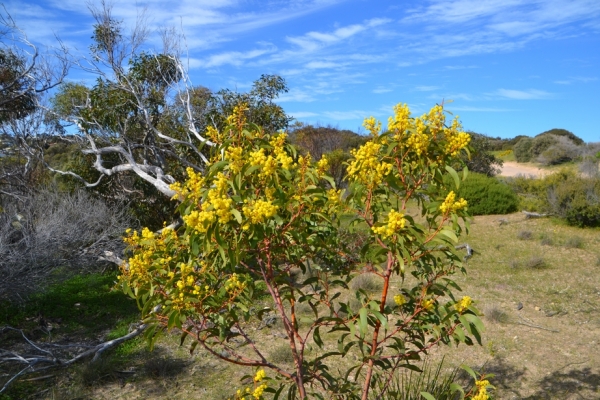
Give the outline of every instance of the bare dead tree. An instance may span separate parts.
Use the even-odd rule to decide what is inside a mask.
[[[216,145],[200,131],[197,122],[197,112],[193,108],[193,88],[182,62],[176,32],[168,29],[162,31],[163,49],[158,53],[144,51],[143,46],[150,33],[143,12],[139,16],[137,22],[129,34],[125,34],[122,24],[112,17],[110,5],[102,1],[100,8],[89,7],[96,22],[94,33],[95,44],[90,48],[90,56],[75,62],[78,67],[97,77],[98,84],[93,88],[78,87],[80,97],[67,98],[73,93],[63,92],[62,113],[56,109],[44,108],[52,116],[76,127],[79,133],[68,138],[79,143],[83,154],[94,156],[93,168],[100,173],[98,180],[90,182],[75,172],[47,166],[52,172],[71,176],[79,180],[87,187],[96,187],[103,178],[127,172],[131,172],[152,185],[161,193],[170,197],[176,193],[168,186],[175,181],[169,171],[173,163],[203,171],[207,159],[201,147]],[[42,149],[29,145],[28,154],[43,159]]]

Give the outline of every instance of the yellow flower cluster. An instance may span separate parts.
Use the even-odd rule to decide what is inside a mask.
[[[240,103],[234,107],[232,114],[228,116],[226,120],[228,124],[232,124],[236,125],[240,127],[246,123],[245,111],[249,110],[248,104],[244,103]]]
[[[472,303],[472,299],[468,296],[464,296],[459,302],[454,305],[455,309],[460,313],[462,313],[469,308]]]
[[[227,184],[228,186],[227,178],[222,173],[218,173],[215,183],[216,189],[211,189],[208,193],[208,202],[213,209],[220,223],[224,224],[230,221],[232,217],[231,208],[233,200],[227,196]]]
[[[489,396],[487,392],[487,388],[490,384],[488,380],[478,380],[477,382],[476,380],[477,393],[472,398],[472,400],[488,400]]]
[[[449,212],[453,212],[467,207],[467,201],[463,198],[455,202],[456,196],[453,190],[447,196],[443,203],[440,206],[440,210],[445,214]]]
[[[436,105],[432,107],[428,114],[424,115],[422,118],[428,121],[430,127],[436,131],[440,131],[444,128],[445,120],[445,115],[443,111],[443,107],[440,105]]]
[[[429,143],[431,139],[426,132],[427,127],[423,119],[417,118],[415,121],[416,131],[411,134],[406,141],[407,146],[413,150],[418,156],[426,152]]]
[[[323,155],[321,159],[317,162],[317,170],[319,175],[321,175],[325,173],[329,168],[329,161],[325,155]]]
[[[206,136],[211,140],[216,143],[220,143],[222,139],[222,135],[220,133],[214,126],[210,125],[209,125],[206,130]]]
[[[268,386],[266,382],[263,382],[252,390],[248,387],[244,390],[238,389],[236,395],[235,399],[238,400],[245,399],[250,396],[256,400],[260,400],[265,390]],[[256,384],[262,381],[266,378],[265,370],[261,369],[257,371],[253,380],[255,384]]]
[[[263,222],[265,219],[273,217],[276,214],[279,207],[272,204],[271,201],[257,200],[244,206],[242,210],[245,217],[250,219],[251,223],[255,224]]]
[[[266,374],[264,370],[265,369],[261,369],[257,371],[254,378],[254,382],[259,382],[266,378]]]
[[[351,153],[354,157],[354,160],[350,162],[347,171],[349,177],[366,185],[371,189],[381,183],[384,177],[392,171],[392,165],[388,163],[379,161],[379,152],[382,145],[371,141],[366,143],[357,150],[352,150]]]
[[[274,147],[273,151],[277,160],[280,164],[283,169],[288,170],[290,169],[293,163],[293,159],[285,151],[284,146],[287,136],[285,133],[280,133],[279,135],[275,136],[271,139],[269,143]]]
[[[205,178],[200,174],[195,172],[193,168],[189,167],[186,170],[188,178],[183,187],[178,181],[170,185],[170,189],[174,190],[176,193],[171,199],[177,200],[181,200],[187,197],[196,202],[200,200],[201,194],[201,190],[205,183]]]
[[[267,156],[265,153],[265,149],[262,148],[258,150],[250,153],[249,161],[252,166],[256,166],[260,167],[261,171],[259,175],[260,177],[265,178],[269,177],[276,171],[277,161],[271,155]]]
[[[245,283],[240,281],[237,274],[235,272],[225,283],[225,288],[227,292],[237,292],[241,291],[246,287]]]
[[[425,310],[430,311],[434,309],[435,305],[435,300],[431,299],[426,299],[422,301],[421,305]]]
[[[402,294],[398,294],[396,295],[395,295],[393,299],[394,299],[395,304],[400,307],[406,303],[406,299]]]
[[[452,126],[444,131],[447,142],[445,150],[447,154],[454,156],[458,155],[458,153],[470,143],[471,137],[468,133],[461,131],[462,128],[458,120],[458,116],[452,121]]]
[[[411,127],[410,115],[410,111],[407,104],[399,104],[394,107],[394,116],[388,118],[388,131],[394,132],[394,136],[397,140],[401,140],[403,136],[407,129]]]
[[[377,120],[372,116],[370,117],[365,119],[363,123],[363,126],[370,132],[373,137],[378,137],[381,130],[381,126],[382,126],[381,122]]]
[[[216,221],[216,216],[214,211],[200,211],[194,210],[187,215],[183,217],[184,223],[197,231],[197,232],[202,233],[206,232],[209,225]]]
[[[327,197],[329,204],[333,206],[337,206],[341,205],[341,197],[342,193],[341,189],[337,190],[332,188],[327,191]]]
[[[406,223],[406,219],[403,218],[404,214],[398,212],[392,209],[388,215],[388,220],[387,224],[379,227],[375,227],[375,226],[371,228],[374,233],[380,235],[385,239],[389,238],[401,229],[403,229]]]
[[[243,156],[243,147],[231,146],[225,150],[225,155],[224,153],[225,160],[229,160],[229,169],[234,173],[239,173],[242,169],[245,162]]]
[[[228,181],[227,176],[219,172],[213,182],[214,188],[209,190],[207,197],[207,201],[202,205],[202,211],[195,210],[183,217],[184,222],[189,226],[201,233],[206,232],[211,223],[217,221],[223,224],[228,223],[232,218],[231,210],[233,201],[227,194],[228,186]]]

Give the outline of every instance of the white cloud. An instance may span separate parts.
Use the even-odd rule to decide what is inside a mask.
[[[228,64],[235,66],[240,66],[249,60],[274,52],[277,48],[271,47],[268,48],[251,50],[246,52],[240,52],[236,51],[217,54],[211,56],[205,61],[199,63],[199,65],[205,68],[210,68],[217,67]]]
[[[367,117],[371,115],[379,115],[382,113],[377,113],[375,114],[371,112],[360,110],[354,110],[350,111],[328,111],[321,113],[326,117],[335,120],[362,120]]]
[[[319,115],[318,113],[310,112],[288,112],[288,114],[294,118],[307,118],[314,117]]]
[[[391,92],[393,91],[393,89],[385,87],[379,87],[371,91],[374,93],[379,94],[381,94]]]
[[[418,86],[414,88],[414,90],[419,91],[434,91],[439,89],[439,87],[437,86]]]
[[[504,98],[520,100],[546,99],[550,98],[554,95],[545,91],[533,89],[525,90],[499,89],[491,95],[496,95]]]
[[[459,106],[447,106],[449,107],[445,107],[450,111],[457,111],[480,112],[506,112],[515,111],[517,110],[511,109],[498,108],[488,107],[481,107]]]
[[[574,83],[579,83],[579,82],[583,83],[587,83],[597,81],[598,77],[571,77],[565,80],[560,80],[554,81],[552,82],[556,84],[567,85]]]
[[[311,102],[315,101],[314,93],[309,91],[304,91],[296,88],[291,90],[287,93],[283,93],[277,100],[277,103],[294,102],[300,102],[304,103]]]

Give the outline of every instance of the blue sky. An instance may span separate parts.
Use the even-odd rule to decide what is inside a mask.
[[[189,57],[190,75],[193,83],[217,90],[224,87],[245,91],[262,74],[279,74],[285,78],[290,89],[279,101],[288,113],[303,122],[358,130],[364,118],[372,115],[386,122],[395,103],[408,103],[414,114],[421,114],[438,102],[453,100],[446,108],[459,116],[465,128],[492,136],[511,137],[521,134],[533,136],[550,128],[566,128],[587,141],[600,142],[600,129],[597,121],[600,110],[600,0],[432,0],[418,1],[352,0],[221,0],[137,1],[122,0],[114,2],[113,15],[131,27],[143,8],[150,27],[173,26],[183,32]],[[5,1],[6,8],[34,42],[51,44],[55,34],[77,54],[85,54],[90,42],[93,21],[84,0]],[[85,79],[81,71],[73,71],[71,77],[75,81]],[[158,46],[157,32],[149,40]]]

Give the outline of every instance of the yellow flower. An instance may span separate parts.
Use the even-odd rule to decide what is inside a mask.
[[[388,220],[387,224],[379,227],[375,227],[375,226],[371,228],[374,233],[380,235],[385,239],[386,239],[392,236],[398,231],[404,228],[407,220],[403,218],[404,214],[398,212],[392,209],[388,215]]]
[[[410,111],[407,104],[399,104],[394,107],[394,117],[390,117],[388,120],[388,131],[394,132],[394,136],[396,140],[400,141],[403,137],[404,133],[412,126],[410,118]]]
[[[430,311],[434,309],[435,305],[435,300],[431,299],[425,299],[427,300],[423,300],[421,305],[425,310]]]
[[[398,294],[394,296],[394,301],[396,305],[400,307],[406,303],[406,299],[402,294]]]
[[[234,173],[239,173],[242,169],[245,162],[243,154],[243,148],[241,147],[232,146],[225,150],[225,159],[231,162],[229,166],[230,170]]]
[[[264,383],[259,386],[255,388],[252,394],[255,400],[260,400],[264,391],[267,387],[267,385],[268,384]]]
[[[321,159],[317,162],[317,168],[318,172],[320,175],[324,173],[328,170],[329,166],[329,162],[326,156],[324,154]]]
[[[264,369],[261,369],[257,371],[254,378],[254,382],[258,382],[262,380],[266,377],[266,373],[265,373]]]
[[[265,219],[273,217],[276,214],[279,207],[272,204],[271,201],[257,200],[242,208],[242,210],[245,217],[250,219],[251,223],[255,224],[263,222]]]
[[[449,212],[453,212],[467,207],[467,201],[463,198],[457,201],[455,201],[456,196],[453,190],[447,196],[443,203],[439,207],[441,211],[445,214]]]
[[[454,305],[455,309],[460,313],[462,313],[469,308],[472,303],[472,299],[468,296],[464,296],[459,302]]]
[[[351,153],[354,157],[347,169],[348,176],[352,179],[360,182],[366,185],[370,188],[377,186],[392,170],[393,166],[387,162],[380,161],[379,151],[383,145],[371,141],[366,143],[357,150],[352,150]]]
[[[372,116],[370,117],[365,119],[363,123],[363,126],[370,132],[373,137],[378,137],[379,134],[381,130],[381,122],[377,120]]]

